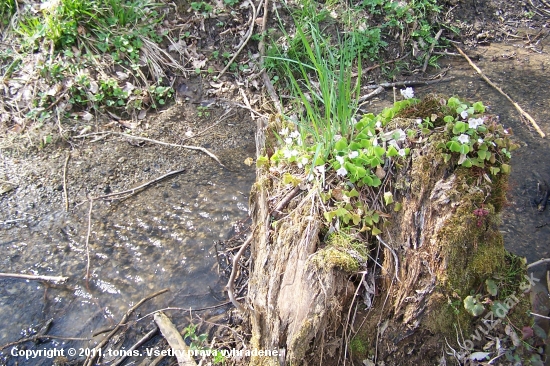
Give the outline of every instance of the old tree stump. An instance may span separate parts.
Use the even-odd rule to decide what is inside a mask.
[[[493,279],[519,299],[507,315],[520,325],[529,302],[518,289],[524,272],[523,264],[505,251],[499,229],[499,213],[504,205],[507,182],[507,161],[494,152],[496,159],[483,155],[485,168],[464,166],[464,156],[446,149],[454,134],[443,120],[446,113],[437,97],[432,97],[399,112],[400,118],[393,118],[374,128],[380,144],[390,143],[395,138],[397,148],[408,148],[406,156],[383,157],[382,164],[369,170],[382,181],[378,187],[350,183],[335,174],[336,165],[322,171],[287,163],[278,164],[268,159],[280,145],[274,136],[282,129],[289,126],[281,117],[273,117],[259,128],[257,181],[252,190],[250,205],[253,220],[252,261],[246,307],[252,332],[251,348],[284,350],[278,358],[253,357],[252,364],[278,365],[283,362],[294,365],[317,364],[343,364],[345,359],[384,361],[388,364],[434,364],[453,350],[463,351],[456,339],[469,339],[469,333],[478,319],[467,312],[462,304],[465,297],[480,290],[488,279]],[[484,120],[487,129],[483,138],[497,140],[495,146],[510,145],[509,134],[488,115]],[[422,132],[417,118],[432,116],[433,127]],[[515,277],[504,277],[514,265],[518,268]]]

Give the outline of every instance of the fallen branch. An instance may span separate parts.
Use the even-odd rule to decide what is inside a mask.
[[[432,43],[426,56],[422,70],[423,74],[426,71],[428,64],[434,48],[443,31],[443,29],[440,29],[434,38],[433,42]]]
[[[233,304],[241,313],[245,313],[246,311],[245,307],[240,303],[236,299],[234,295],[234,281],[237,273],[238,263],[239,260],[242,255],[247,247],[252,241],[253,237],[253,233],[252,232],[236,255],[234,256],[232,265],[232,269],[230,277],[227,286],[226,284],[226,289],[228,293],[228,297]]]
[[[67,173],[68,163],[70,159],[71,154],[69,152],[65,160],[63,172],[63,185],[64,193],[65,207],[65,211],[68,212],[69,210],[68,190],[67,189]]]
[[[485,81],[513,104],[515,108],[519,111],[520,115],[524,117],[529,120],[532,125],[542,138],[544,138],[545,134],[540,128],[534,119],[526,112],[509,96],[498,86],[489,79],[457,45],[453,43],[453,45],[463,57],[467,60],[470,65]]]
[[[133,312],[146,301],[162,294],[170,290],[167,288],[146,297],[141,300],[136,304],[129,309],[120,321],[110,333],[90,352],[90,354],[84,363],[84,366],[93,366],[99,355],[99,350],[104,347],[107,343],[126,321]]]
[[[100,135],[107,135],[109,134],[122,136],[133,139],[153,143],[160,145],[172,147],[176,147],[188,149],[201,151],[209,156],[217,162],[223,167],[225,167],[213,153],[202,147],[196,146],[175,144],[147,138],[128,134],[124,133],[109,131],[104,132],[98,132],[86,134],[75,136],[72,138],[84,138],[89,136]]]
[[[125,195],[124,199],[134,194],[139,191],[152,185],[167,178],[175,175],[180,174],[186,171],[186,169],[182,169],[180,170],[172,171],[152,180],[138,186],[124,191],[116,192],[96,197],[90,198],[93,200],[106,199],[110,199],[111,197],[115,197]],[[111,199],[117,199],[116,197]],[[120,197],[117,198],[120,199]]]
[[[20,274],[10,273],[0,273],[0,277],[7,278],[14,278],[30,280],[48,281],[51,282],[64,282],[68,280],[68,277],[54,276],[31,275]]]
[[[525,268],[529,269],[538,265],[546,263],[550,263],[550,258],[545,258],[547,259],[542,259],[532,263],[526,266],[528,267]]]
[[[222,71],[217,75],[218,80],[227,70],[235,60],[236,58],[244,48],[248,42],[252,35],[256,20],[257,16],[257,12],[252,0],[249,1],[252,8],[252,16],[250,20],[250,25],[244,39],[241,43],[237,50]],[[258,8],[260,8],[264,0],[260,0],[259,5],[258,3]]]
[[[175,326],[165,314],[161,312],[157,312],[154,316],[154,320],[166,340],[174,352],[178,361],[178,366],[197,366],[197,365],[193,358],[189,355],[188,351],[190,350],[184,341],[179,332]]]
[[[378,86],[374,91],[364,96],[359,98],[357,102],[360,107],[363,103],[384,91],[384,89],[382,86]]]
[[[412,86],[425,85],[429,85],[441,82],[445,82],[454,80],[454,77],[449,77],[447,78],[442,78],[431,80],[424,80],[426,81],[418,80],[404,81],[389,83],[382,83],[375,85],[371,85],[367,86],[367,89],[377,89],[380,87],[386,88],[390,88],[404,86]]]
[[[121,364],[128,356],[130,354],[150,339],[158,330],[159,329],[155,326],[151,331],[146,334],[139,340],[130,348],[126,351],[125,351],[123,356],[120,358],[114,363],[110,366],[117,366]]]

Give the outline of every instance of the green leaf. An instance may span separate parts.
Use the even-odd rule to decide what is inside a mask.
[[[398,150],[392,145],[388,148],[387,152],[387,156],[390,157],[397,156],[398,154]]]
[[[452,109],[454,109],[461,105],[461,103],[459,99],[455,97],[451,97],[447,102],[448,107]]]
[[[466,144],[461,144],[459,150],[460,153],[466,155],[470,150],[469,146]]]
[[[472,160],[467,158],[461,165],[467,168],[470,168],[473,164],[472,165]]]
[[[381,146],[375,146],[373,150],[374,154],[378,157],[382,157],[385,154],[386,150]],[[378,164],[374,165],[377,166]]]
[[[460,134],[466,132],[466,131],[468,128],[468,124],[464,122],[460,121],[457,121],[454,126],[453,129],[453,133],[456,134]]]
[[[500,168],[496,167],[490,167],[490,171],[493,176],[495,176],[500,172]]]
[[[394,210],[395,212],[399,212],[402,208],[402,203],[400,202],[396,202],[394,206]]]
[[[286,184],[291,184],[294,186],[296,186],[301,183],[301,179],[298,178],[289,173],[285,173],[283,176],[283,182],[286,186]]]
[[[375,237],[376,236],[382,233],[381,229],[380,231],[376,226],[373,226],[372,229],[372,233]]]
[[[348,192],[344,192],[344,193],[346,196],[351,198],[352,197],[359,197],[359,194],[355,188],[352,189],[352,190]]]
[[[259,169],[259,167],[269,166],[269,158],[268,160],[267,156],[260,156],[257,158],[256,165]]]
[[[497,296],[498,292],[498,287],[494,280],[490,279],[488,279],[485,281],[488,293],[492,295],[493,296]]]
[[[478,154],[479,159],[484,160],[485,160],[486,155],[487,151],[483,150],[478,150],[477,154]]]
[[[335,150],[339,151],[343,151],[347,149],[348,145],[347,140],[345,137],[343,137],[338,141],[336,142],[334,146]]]
[[[447,123],[455,122],[453,121],[455,120],[453,116],[448,115],[444,117],[443,120]]]
[[[483,305],[479,303],[477,299],[472,296],[468,296],[464,299],[463,304],[464,302],[464,308],[472,315],[477,317],[483,313],[485,309],[484,309]]]
[[[479,101],[473,104],[473,108],[476,113],[484,113],[485,111],[485,107],[481,101]]]
[[[509,164],[503,164],[502,163],[501,168],[502,173],[507,174],[509,174],[511,172],[511,168]]]
[[[456,141],[449,141],[446,146],[452,152],[459,152],[461,144]]]

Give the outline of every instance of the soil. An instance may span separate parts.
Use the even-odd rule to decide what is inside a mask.
[[[251,41],[238,60],[238,65],[248,67],[238,72],[229,72],[218,81],[207,75],[202,78],[189,76],[174,78],[173,83],[179,95],[178,102],[156,115],[151,115],[141,121],[95,120],[90,132],[125,132],[169,143],[202,146],[218,156],[225,168],[200,152],[132,140],[116,135],[64,139],[59,138],[39,149],[39,141],[49,134],[56,136],[59,126],[47,125],[27,131],[23,139],[4,134],[2,144],[0,219],[4,238],[15,237],[30,228],[49,230],[48,224],[40,223],[36,219],[63,210],[65,204],[63,192],[66,185],[72,214],[61,218],[85,223],[87,216],[86,198],[132,188],[172,170],[185,169],[187,175],[197,175],[206,183],[212,175],[221,175],[229,179],[238,179],[229,173],[246,171],[244,160],[255,155],[253,114],[241,105],[247,105],[264,112],[268,110],[257,68],[253,60],[258,51],[257,42]],[[550,8],[539,0],[519,1],[449,0],[444,3],[444,20],[460,29],[460,35],[449,33],[446,38],[464,42],[465,50],[488,76],[499,84],[540,123],[542,130],[550,134],[547,92],[550,88],[546,74],[550,61],[547,50],[549,45]],[[482,100],[501,116],[501,122],[513,128],[523,147],[513,157],[509,206],[503,216],[506,245],[511,251],[527,258],[529,262],[550,256],[547,238],[550,231],[548,212],[539,213],[530,201],[537,196],[537,180],[541,178],[550,181],[550,168],[545,160],[550,154],[548,144],[519,119],[517,112],[506,101],[480,79],[461,57],[449,56],[440,60],[441,66],[458,79],[450,83],[416,89],[419,95],[434,92],[452,93],[473,101]],[[243,35],[249,15],[246,7],[232,14],[224,14],[225,25],[223,29],[217,29],[218,19],[200,19],[188,11],[188,2],[175,4],[182,10],[179,16],[168,21],[182,23],[191,34],[189,45],[199,56],[198,63],[216,52],[232,51]],[[408,361],[399,364],[437,364],[442,353],[442,345],[429,341],[422,345],[410,343],[410,347],[396,350],[396,359]],[[3,243],[6,254],[2,260],[2,272],[27,270],[8,249],[10,241],[6,239]],[[62,124],[61,129],[75,137],[89,125],[81,121]],[[374,111],[393,101],[391,91],[369,106]],[[194,189],[202,182],[183,178],[184,189]],[[365,75],[365,83],[381,81],[382,74]],[[214,71],[220,71],[225,64],[221,58],[210,63]],[[420,72],[409,72],[396,79],[421,78]],[[65,183],[63,177],[63,168],[67,154],[71,154]],[[55,253],[42,253],[55,268]],[[123,307],[111,318],[118,321],[127,307]],[[279,24],[271,17],[267,28],[276,28]],[[83,276],[84,271],[81,265],[78,273],[63,273],[72,276]],[[216,122],[230,109],[230,116],[220,123]],[[98,216],[108,213],[109,207],[99,208]],[[3,357],[1,363],[14,364],[15,360]],[[17,335],[10,334],[5,342],[15,340]],[[388,45],[389,50],[400,48],[396,43]],[[162,189],[169,191],[167,182],[161,185]],[[447,51],[454,54],[454,49],[450,46]],[[441,72],[430,68],[429,73]],[[167,305],[160,301],[158,308]],[[362,360],[354,360],[355,364],[361,364]]]

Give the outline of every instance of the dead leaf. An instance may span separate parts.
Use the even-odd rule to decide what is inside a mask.
[[[84,112],[81,114],[81,118],[86,121],[90,121],[94,118],[93,114],[92,114],[88,112]]]
[[[138,127],[139,125],[139,123],[129,121],[125,120],[121,120],[119,121],[118,121],[121,126],[128,129],[132,129],[132,130]]]
[[[116,73],[118,78],[121,80],[125,80],[129,78],[129,74],[127,73],[122,72],[118,71]]]
[[[141,110],[139,113],[137,118],[140,120],[144,119],[145,118],[147,113],[146,110]]]
[[[246,166],[250,166],[255,162],[253,161],[255,160],[250,157],[249,157],[244,160],[244,164],[248,165]]]
[[[376,168],[376,173],[375,171],[376,176],[380,179],[383,179],[386,175],[386,173],[383,168],[379,165]]]
[[[89,89],[92,94],[96,94],[98,92],[99,88],[98,83],[96,81],[92,80],[90,83],[90,85]]]

